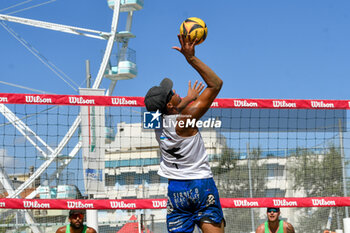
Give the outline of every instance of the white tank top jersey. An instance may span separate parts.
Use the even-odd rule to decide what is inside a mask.
[[[178,115],[163,115],[163,129],[156,130],[156,138],[159,144],[161,156],[160,163],[160,167],[158,173],[161,176],[169,179],[182,180],[204,179],[213,177],[210,167],[206,151],[203,140],[199,131],[195,136],[183,137],[177,135],[174,124]]]

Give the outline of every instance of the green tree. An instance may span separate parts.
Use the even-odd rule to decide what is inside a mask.
[[[248,159],[240,159],[240,155],[230,148],[225,148],[220,156],[213,161],[214,166],[212,168],[216,182],[221,198],[239,198],[250,197],[249,170],[248,163]],[[267,172],[265,163],[262,163],[261,156],[261,150],[258,148],[252,150],[249,157],[251,175],[252,197],[265,197],[266,180]],[[226,219],[229,223],[224,231],[231,232],[251,232],[252,228],[251,217],[251,208],[241,208],[237,209],[225,209]],[[256,229],[258,222],[258,210],[254,212],[254,224]]]
[[[293,190],[299,190],[305,192],[306,197],[316,197],[339,196],[343,196],[343,185],[342,162],[341,154],[338,148],[332,145],[322,154],[307,150],[303,150],[299,149],[295,155],[295,162],[291,173],[295,179]],[[299,222],[298,232],[323,232],[325,226],[330,212],[330,208],[303,208],[301,217],[302,221]],[[333,219],[331,229],[337,229],[337,218],[343,219],[344,215],[344,208],[339,207],[334,209],[332,219]]]

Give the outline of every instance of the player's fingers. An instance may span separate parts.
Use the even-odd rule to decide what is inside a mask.
[[[198,85],[197,89],[196,87],[197,91],[201,88],[202,84],[202,83],[201,81]]]
[[[190,43],[190,45],[192,41],[191,40],[190,34],[189,33],[186,37],[185,35],[185,41],[186,43]]]
[[[201,83],[200,85],[199,92],[200,92],[204,89],[205,85]]]
[[[180,42],[181,46],[183,46],[184,40],[184,36],[179,34],[176,36],[178,36],[179,44]]]
[[[194,84],[193,89],[197,89],[196,88],[198,81],[197,79]]]
[[[199,39],[197,37],[192,41],[191,46],[193,46],[193,47],[198,43]]]
[[[173,46],[172,49],[174,49],[180,52],[181,52],[181,49],[179,47],[175,46]]]
[[[203,89],[202,84],[203,83],[199,83],[199,84],[196,90],[198,91],[196,92],[199,92]]]

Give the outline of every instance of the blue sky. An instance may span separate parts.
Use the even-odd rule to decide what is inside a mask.
[[[348,90],[350,74],[350,2],[345,0],[333,1],[328,0],[310,1],[299,0],[291,1],[271,0],[267,1],[237,0],[232,1],[184,0],[144,0],[144,8],[134,13],[132,32],[137,36],[129,42],[129,47],[137,51],[138,76],[134,79],[118,82],[113,95],[124,96],[144,96],[150,86],[158,84],[163,77],[168,77],[174,80],[174,87],[181,96],[187,94],[187,81],[200,79],[199,75],[188,65],[182,55],[170,47],[178,45],[177,36],[181,22],[188,17],[201,17],[208,25],[208,36],[205,42],[196,47],[196,55],[212,68],[225,82],[219,98],[265,98],[298,99],[349,99]],[[96,77],[107,41],[100,40],[41,29],[9,22],[8,25],[49,60],[63,71],[81,87],[85,87],[85,60],[90,59],[92,78]],[[60,79],[27,50],[2,27],[0,27],[0,80],[55,94],[77,94],[77,92]],[[109,32],[113,11],[107,7],[107,1],[65,0],[57,0],[47,4],[11,15]],[[17,8],[4,9],[25,0],[1,0],[0,5],[0,14],[7,14],[34,5],[46,2],[46,0],[34,0]],[[21,93],[32,93],[31,91],[0,84],[0,92]],[[124,30],[125,26],[126,13],[122,13],[119,22],[118,31]],[[108,88],[110,80],[106,79],[102,84],[101,88]]]

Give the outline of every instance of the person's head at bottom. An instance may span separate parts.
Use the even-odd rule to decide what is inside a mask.
[[[83,210],[76,210],[74,209],[69,211],[69,218],[70,226],[74,229],[79,229],[83,228],[83,223],[85,215],[85,211]]]
[[[57,229],[56,233],[64,233],[68,232],[73,233],[80,233],[84,232],[89,233],[96,233],[96,231],[94,228],[90,227],[87,226],[83,224],[86,212],[85,210],[79,210],[73,209],[69,211],[68,219],[70,224],[61,227]]]

